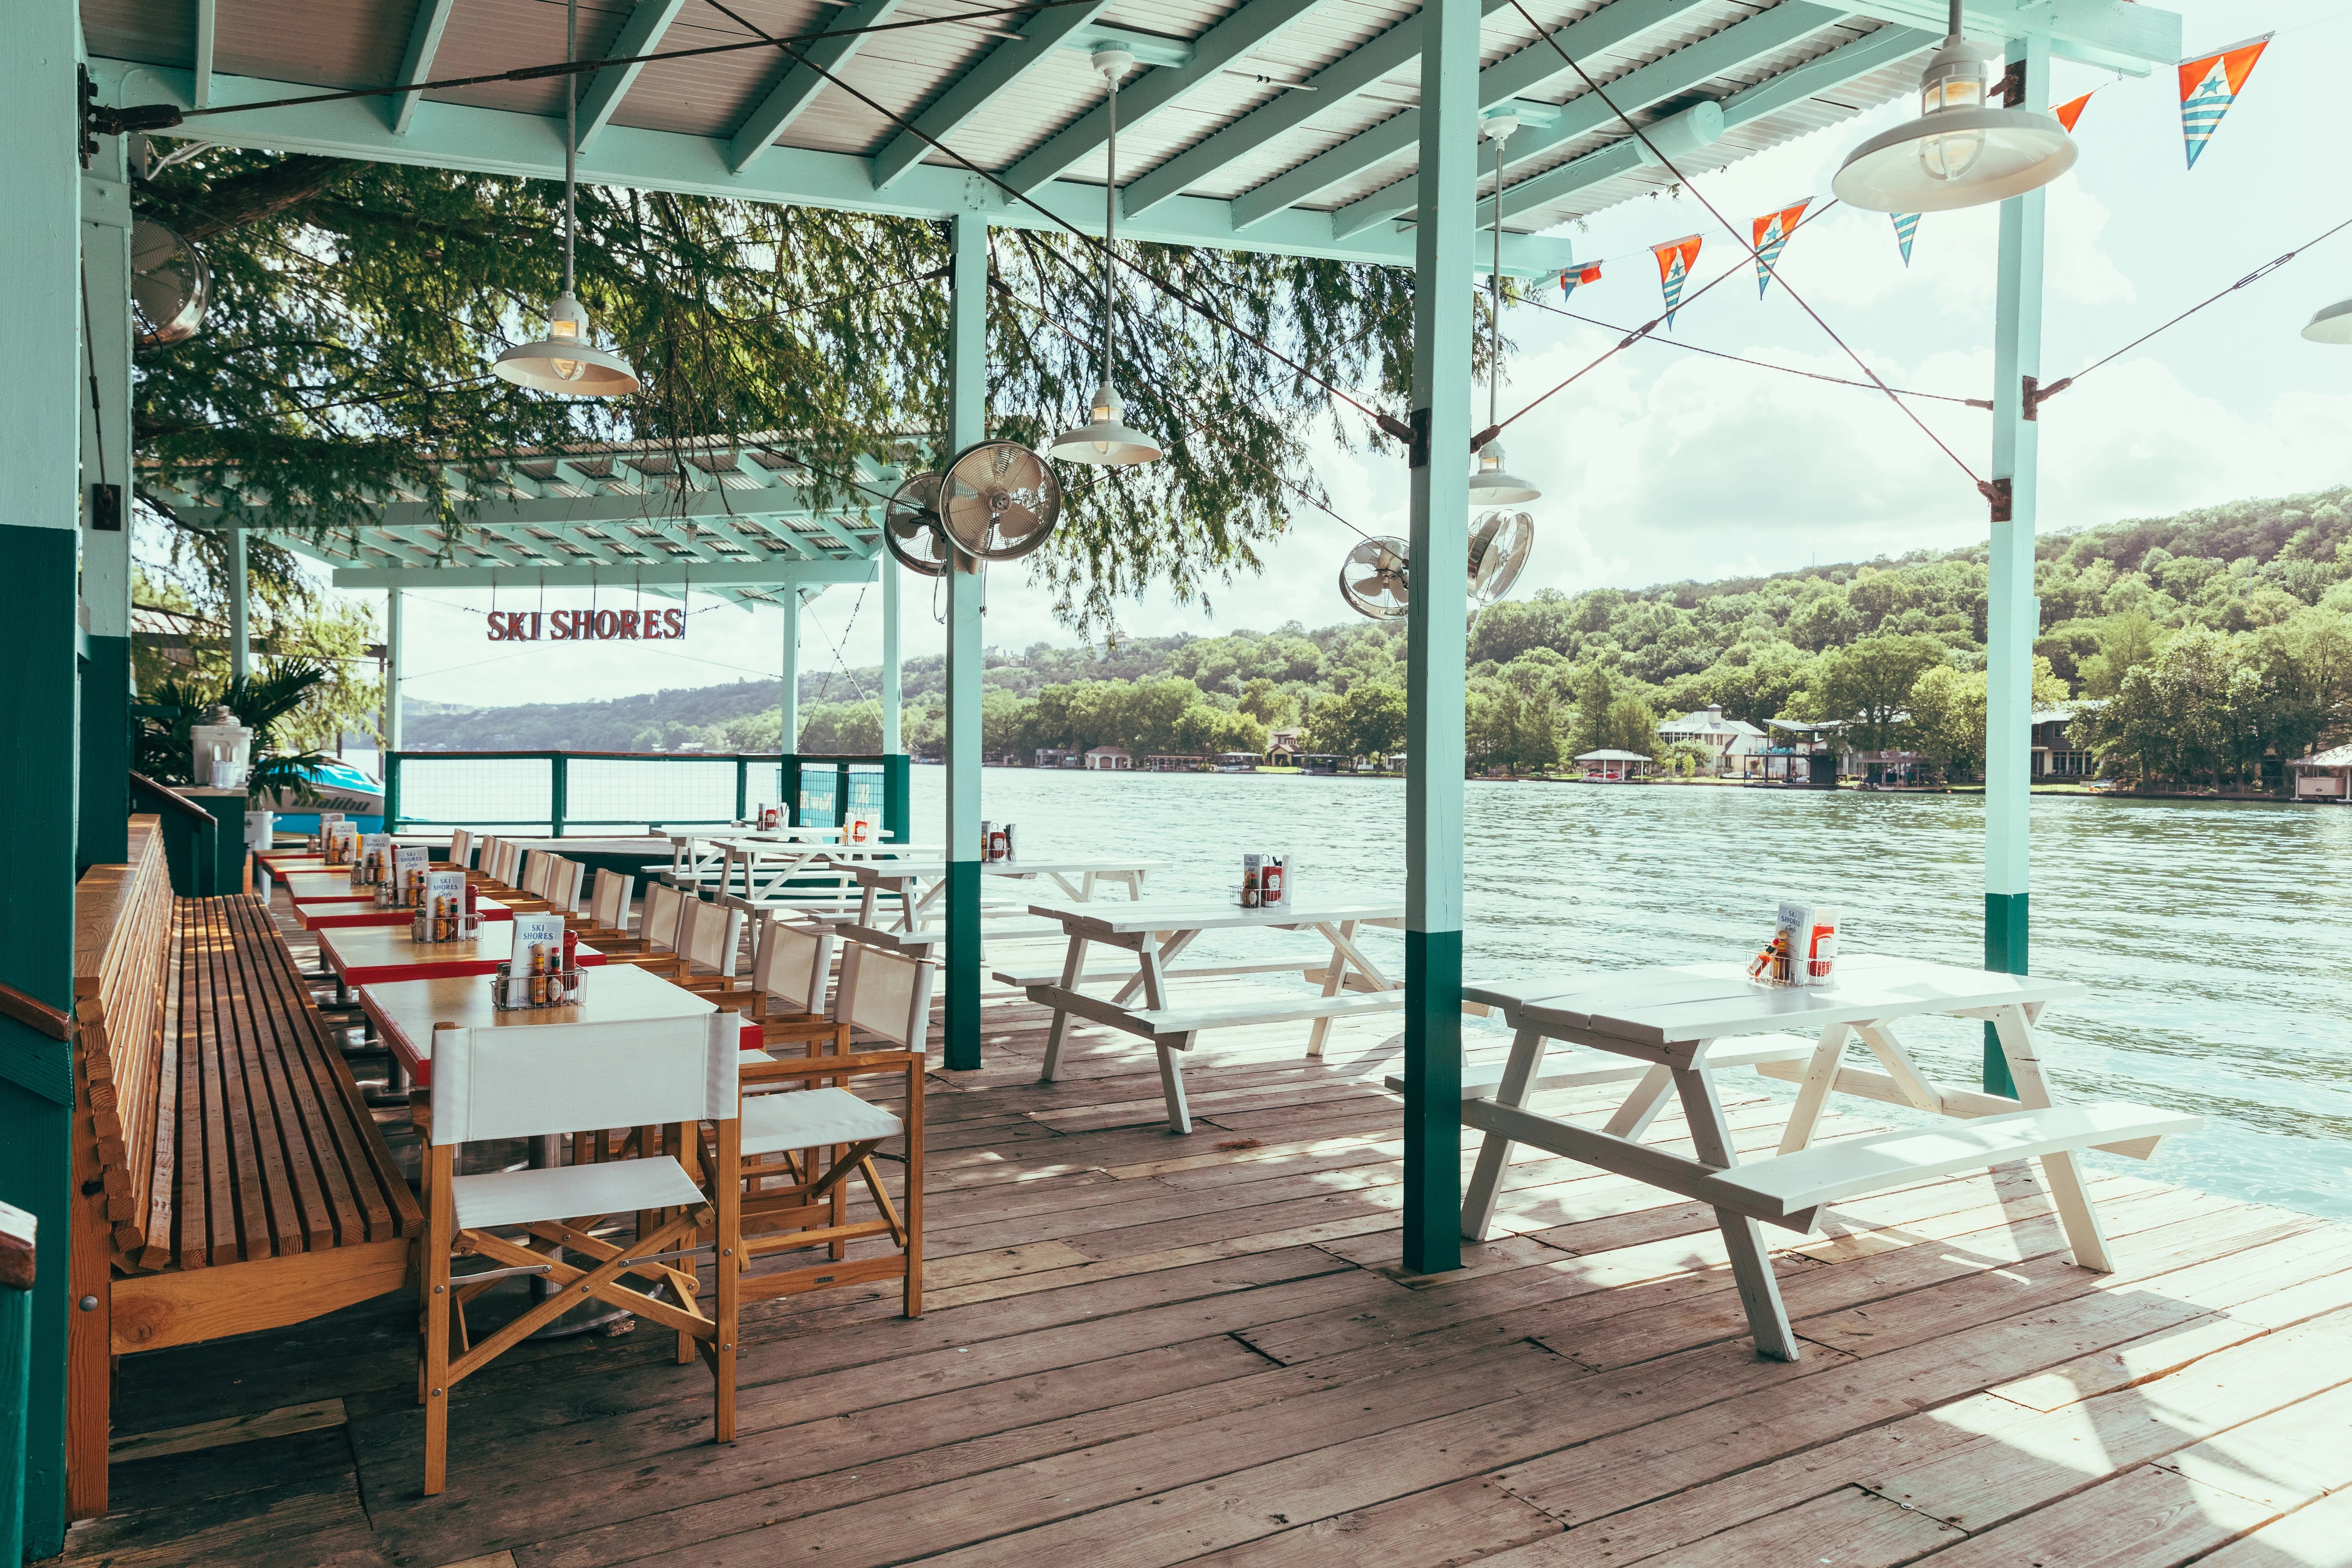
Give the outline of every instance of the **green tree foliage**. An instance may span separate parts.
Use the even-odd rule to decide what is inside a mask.
[[[533,335],[562,279],[561,186],[451,171],[208,147],[141,187],[140,205],[203,247],[213,269],[215,300],[202,336],[140,359],[134,426],[146,479],[209,489],[233,514],[313,534],[370,521],[378,497],[404,491],[437,508],[450,539],[462,535],[472,502],[450,477],[489,454],[598,440],[775,442],[808,466],[821,504],[848,504],[851,459],[936,460],[944,428],[946,229],[923,221],[592,185],[579,191],[578,293],[602,338],[623,348],[646,384],[636,395],[611,401],[548,398],[488,376],[488,364],[516,332]],[[1032,564],[1074,626],[1109,623],[1118,601],[1157,581],[1187,602],[1256,562],[1301,495],[1319,496],[1304,443],[1330,405],[1321,388],[1183,307],[1155,281],[1217,307],[1326,379],[1393,399],[1404,384],[1411,331],[1410,274],[1400,268],[1144,244],[1123,249],[1151,282],[1120,275],[1117,349],[1130,422],[1163,436],[1168,458],[1142,469],[1066,468],[1064,524]],[[1037,444],[1082,415],[1094,383],[1101,297],[1094,247],[1066,236],[1006,229],[992,237],[989,332],[991,435]],[[274,552],[257,564],[276,581],[292,581],[291,562]],[[191,542],[217,568],[219,535]]]
[[[1924,670],[1916,680],[1909,696],[1907,738],[1912,748],[1926,753],[1948,779],[1966,779],[1982,775],[1988,723],[1988,679],[1984,669],[1967,669],[1941,662]],[[2064,702],[2069,695],[2065,682],[2055,675],[2049,658],[2036,655],[2032,679],[2032,702],[2037,710]]]
[[[1366,681],[1351,686],[1347,691],[1317,705],[1310,722],[1309,739],[1313,751],[1354,758],[1381,758],[1403,747],[1406,731],[1407,703],[1403,687],[1384,681]]]

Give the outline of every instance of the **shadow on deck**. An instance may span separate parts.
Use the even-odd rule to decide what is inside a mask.
[[[371,1568],[952,1564],[1404,1568],[1479,1560],[1504,1568],[1611,1564],[2207,1564],[2254,1568],[2351,1562],[2352,1227],[2116,1174],[2094,1184],[2122,1271],[2097,1277],[2072,1268],[2036,1173],[2027,1166],[1929,1183],[1853,1204],[1774,1257],[1805,1358],[1792,1365],[1755,1357],[1709,1210],[1524,1149],[1500,1207],[1507,1235],[1443,1278],[1400,1277],[1398,1105],[1379,1085],[1396,1059],[1378,1020],[1340,1026],[1323,1065],[1299,1059],[1300,1025],[1219,1037],[1190,1072],[1197,1133],[1167,1134],[1150,1052],[1123,1037],[1082,1030],[1057,1084],[1034,1083],[1044,1015],[1008,993],[990,1004],[988,1070],[932,1078],[927,1316],[895,1318],[895,1292],[850,1289],[746,1310],[740,1441],[713,1446],[707,1373],[676,1364],[667,1333],[534,1342],[466,1384],[454,1409],[449,1492],[422,1499],[414,1299],[392,1297],[283,1331],[123,1361],[110,1517],[75,1528],[70,1562]],[[1769,1152],[1787,1107],[1755,1092],[1730,1108],[1742,1149]],[[1547,1097],[1601,1121],[1607,1090]],[[1649,1141],[1684,1139],[1670,1113]]]

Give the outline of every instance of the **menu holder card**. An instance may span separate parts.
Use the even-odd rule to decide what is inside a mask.
[[[326,825],[325,860],[329,866],[347,866],[355,863],[359,836],[356,825],[340,817]]]
[[[380,908],[416,908],[420,906],[423,892],[422,882],[429,858],[429,852],[424,846],[398,846],[392,849],[392,873],[378,886],[377,901]]]
[[[387,836],[380,833],[363,835],[359,837],[356,855],[352,862],[351,879],[353,887],[379,885],[384,878],[390,840]]]

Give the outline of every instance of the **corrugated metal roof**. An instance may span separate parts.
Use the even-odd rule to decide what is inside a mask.
[[[340,88],[389,84],[398,73],[423,0],[218,0],[215,70],[225,75]],[[760,48],[646,65],[612,117],[614,126],[730,139],[791,66],[780,51]],[[1103,90],[1084,53],[1057,48],[948,133],[949,145],[984,168],[1003,171],[1096,108]],[[1009,43],[971,26],[939,25],[867,37],[837,74],[892,114],[911,119]],[[1189,194],[1227,199],[1242,195],[1412,109],[1419,97],[1417,69],[1408,62],[1357,94],[1334,93],[1303,122],[1195,180]],[[564,13],[548,0],[457,0],[430,69],[434,78],[485,74],[562,58]],[[1173,104],[1122,131],[1121,179],[1129,182],[1285,95],[1246,75],[1211,71]],[[1297,82],[1341,59],[1413,14],[1412,0],[1327,0],[1236,62],[1235,69]],[[1708,170],[1827,125],[1911,89],[1916,67],[1898,60],[1737,126],[1685,172]],[[95,57],[188,68],[196,43],[188,0],[82,0],[82,24]],[[1580,61],[1605,84],[1795,0],[1701,0]],[[872,157],[900,135],[889,118],[828,86],[763,157],[787,157],[793,149]],[[1868,19],[1819,6],[1824,25],[1784,49],[1691,84],[1668,102],[1636,112],[1644,122],[1704,98],[1720,100],[1871,31]],[[1194,40],[1239,8],[1239,0],[1117,0],[1097,21],[1174,40]],[[1538,231],[1658,188],[1671,177],[1653,168],[1612,176],[1510,218],[1510,228]],[[530,115],[561,115],[562,82],[544,79],[436,90],[428,99]],[[730,6],[761,30],[790,38],[837,26],[845,12],[821,0],[730,0]],[[1370,162],[1297,204],[1312,211],[1341,208],[1412,174],[1417,156],[1411,145]],[[744,29],[711,7],[696,4],[678,15],[656,48],[680,48],[744,38]],[[1615,121],[1512,164],[1512,185],[1624,137]],[[1540,44],[1513,5],[1485,16],[1482,52],[1489,64]],[[630,12],[620,0],[601,0],[581,10],[581,54],[609,52]],[[1633,0],[1527,0],[1528,8],[1548,31]],[[1564,65],[1521,97],[1570,106],[1588,91]],[[969,7],[956,0],[916,0],[893,20],[950,16]],[[1098,147],[1078,160],[1063,177],[1099,184],[1107,171]]]

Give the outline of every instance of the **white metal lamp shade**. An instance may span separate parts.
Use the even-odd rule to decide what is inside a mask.
[[[1122,424],[1123,405],[1107,381],[1097,389],[1087,423],[1061,432],[1049,448],[1049,456],[1057,460],[1108,467],[1139,465],[1158,460],[1163,453],[1149,437]]]
[[[1503,466],[1504,452],[1499,441],[1488,442],[1479,452],[1475,469],[1469,481],[1467,499],[1472,507],[1491,507],[1540,500],[1541,490],[1526,480],[1508,472]]]
[[[2073,166],[2078,149],[2057,120],[2047,113],[1987,105],[1990,57],[1955,34],[1930,61],[1922,75],[1922,113],[1918,120],[1871,138],[1850,153],[1832,183],[1833,195],[1850,205],[1871,210],[1908,213],[1952,210],[2002,200],[2043,186]]]
[[[2306,340],[2316,342],[2337,345],[2352,344],[2352,297],[2321,308],[2303,330],[2301,335]]]
[[[560,296],[549,314],[547,337],[512,346],[499,353],[492,370],[502,379],[536,390],[583,396],[618,396],[635,392],[641,384],[625,361],[619,356],[595,347],[587,341],[587,318],[576,297],[567,290]]]

